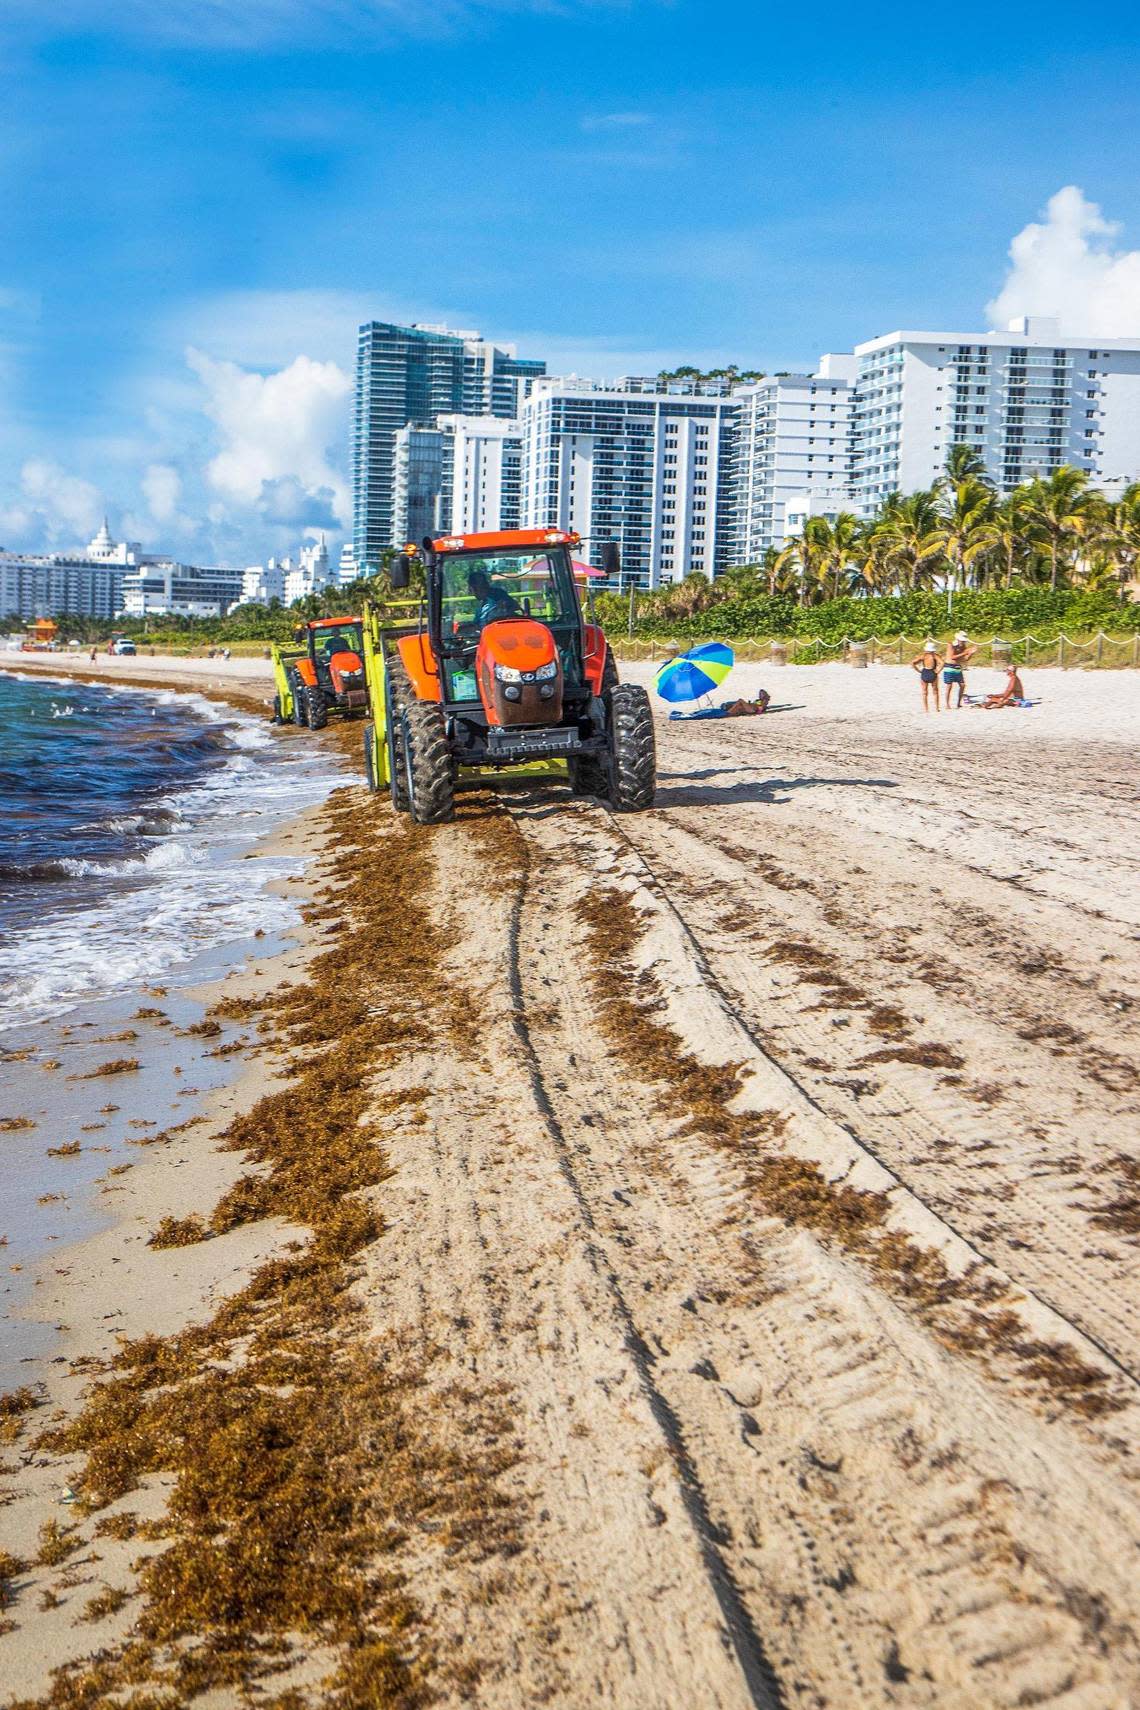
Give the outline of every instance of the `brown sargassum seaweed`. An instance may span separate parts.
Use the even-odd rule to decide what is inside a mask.
[[[393,1053],[434,1038],[417,996],[441,949],[424,902],[432,874],[431,831],[380,825],[378,806],[356,791],[334,795],[322,816],[330,841],[323,899],[306,914],[345,922],[332,949],[312,959],[303,981],[254,1006],[272,1025],[272,1045],[291,1052],[290,1080],[233,1122],[222,1140],[257,1166],[225,1194],[209,1219],[160,1230],[152,1245],[197,1238],[271,1215],[308,1228],[311,1237],[264,1266],[203,1325],[125,1343],[74,1418],[40,1436],[36,1449],[83,1457],[79,1510],[84,1518],[126,1498],[150,1475],[165,1474],[170,1488],[163,1519],[139,1525],[126,1507],[95,1521],[96,1532],[152,1540],[159,1546],[137,1560],[136,1614],[126,1638],[55,1672],[49,1693],[12,1710],[92,1710],[111,1701],[127,1710],[170,1710],[218,1687],[275,1710],[380,1710],[424,1703],[436,1659],[402,1566],[404,1546],[477,1555],[513,1547],[513,1519],[494,1480],[513,1459],[510,1418],[499,1396],[442,1390],[448,1412],[464,1416],[466,1436],[440,1430],[444,1402],[424,1400],[423,1373],[432,1351],[373,1335],[353,1286],[356,1254],[383,1235],[380,1189],[386,1173],[369,1084]],[[123,1599],[113,1587],[86,1612],[90,1620],[114,1613]],[[10,1405],[14,1424],[27,1409],[20,1398]]]

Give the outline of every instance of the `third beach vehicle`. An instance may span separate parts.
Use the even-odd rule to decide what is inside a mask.
[[[363,660],[363,619],[353,616],[318,619],[298,627],[292,647],[272,646],[275,682],[274,723],[293,722],[313,730],[324,728],[331,710],[348,717],[365,714],[368,703]]]
[[[396,590],[408,587],[413,556],[422,557],[427,587],[416,626],[385,626],[374,609],[366,608],[364,646],[371,709],[364,740],[369,786],[389,789],[394,806],[422,824],[452,819],[456,785],[506,772],[568,777],[575,794],[604,797],[619,812],[648,808],[655,793],[655,745],[651,706],[645,689],[621,683],[603,631],[583,615],[572,554],[581,538],[555,528],[439,537],[398,555],[389,574]],[[606,570],[617,569],[616,546],[606,548]]]

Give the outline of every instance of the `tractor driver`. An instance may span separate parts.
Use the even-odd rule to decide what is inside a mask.
[[[486,571],[481,568],[471,572],[468,578],[468,588],[476,603],[475,620],[481,631],[488,623],[501,619],[521,616],[522,612],[516,600],[504,589],[494,587]]]

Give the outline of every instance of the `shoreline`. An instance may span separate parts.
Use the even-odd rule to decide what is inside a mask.
[[[302,862],[300,873],[268,881],[266,891],[288,898],[298,917],[260,948],[246,940],[223,941],[204,954],[216,965],[239,953],[245,965],[168,989],[140,983],[110,996],[81,1001],[52,1020],[13,1027],[0,1042],[16,1059],[17,1085],[6,1098],[35,1108],[32,1131],[0,1137],[57,1149],[42,1180],[51,1213],[73,1211],[92,1228],[70,1240],[64,1230],[39,1258],[9,1265],[22,1284],[17,1301],[5,1306],[17,1348],[4,1394],[34,1393],[33,1430],[46,1418],[79,1417],[92,1373],[109,1367],[124,1344],[139,1337],[169,1337],[208,1319],[218,1302],[238,1292],[258,1270],[312,1235],[305,1227],[273,1217],[240,1224],[213,1239],[173,1250],[149,1244],[156,1228],[206,1218],[245,1175],[248,1159],[218,1147],[219,1137],[275,1090],[283,1071],[240,1013],[291,980],[302,977],[317,948],[315,931],[303,919],[317,885],[309,814],[291,814],[258,839],[242,859]],[[0,1616],[0,1667],[6,1696],[50,1697],[49,1671],[85,1655],[92,1643],[71,1593],[47,1607],[50,1563],[31,1582],[42,1597],[39,1609],[30,1606],[31,1588],[20,1594],[18,1623],[6,1608]],[[10,1440],[21,1424],[19,1411],[0,1419],[5,1498],[5,1547],[21,1564],[34,1563],[42,1538],[75,1524],[74,1458],[52,1464],[40,1453],[14,1460]],[[236,671],[224,684],[196,669],[189,681],[82,669],[63,671],[40,665],[33,673],[204,698],[247,714],[265,711],[256,680]],[[92,1074],[89,1108],[65,1117],[50,1094]],[[78,1185],[67,1178],[82,1152],[105,1154],[98,1175]],[[129,1048],[142,1070],[105,1076],[99,1066]],[[98,1545],[111,1572],[136,1552],[108,1546]],[[343,756],[326,744],[329,766],[344,771]],[[52,1082],[36,1083],[45,1061],[57,1067]],[[119,1133],[118,1144],[106,1145],[109,1121]],[[15,1584],[29,1585],[26,1566]],[[100,1640],[116,1622],[99,1625]]]

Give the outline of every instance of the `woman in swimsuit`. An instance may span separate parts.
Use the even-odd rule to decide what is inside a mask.
[[[912,667],[919,673],[922,686],[922,699],[924,711],[929,712],[928,696],[932,687],[935,711],[940,711],[940,700],[938,682],[938,671],[943,662],[933,638],[927,638],[923,651],[912,660]]]

